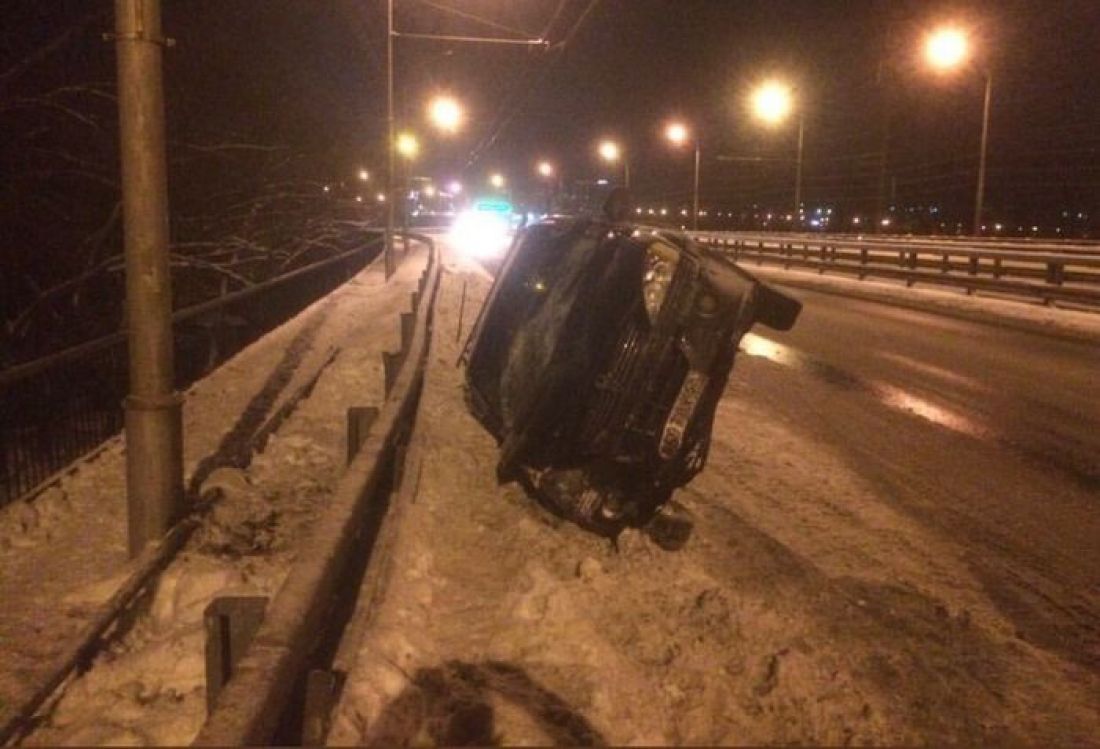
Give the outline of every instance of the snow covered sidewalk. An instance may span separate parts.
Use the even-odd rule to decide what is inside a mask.
[[[799,269],[784,269],[744,262],[741,267],[763,280],[774,284],[838,294],[997,325],[1025,331],[1100,344],[1100,313],[1080,311],[1043,306],[1033,302],[1017,301],[965,294],[961,289],[918,287],[906,287],[902,282],[894,283],[884,280],[862,280],[834,275],[825,275]]]
[[[188,391],[184,408],[186,481],[221,491],[220,500],[140,608],[136,621],[101,654],[88,672],[68,685],[62,698],[27,744],[186,744],[205,718],[203,609],[217,594],[269,595],[277,589],[294,560],[297,542],[322,509],[327,495],[344,471],[346,408],[379,404],[383,399],[382,352],[400,347],[399,313],[406,310],[427,256],[421,247],[401,263],[397,275],[386,284],[379,262],[242,352]],[[133,570],[125,551],[124,440],[119,436],[96,457],[32,503],[5,508],[0,525],[0,705],[15,705],[73,645],[72,639]],[[256,436],[272,429],[274,415],[290,413],[261,447]]]
[[[515,485],[496,485],[497,446],[465,410],[455,331],[463,283],[470,284],[467,302],[483,300],[489,283],[467,267],[452,264],[442,280],[425,386],[401,499],[395,502],[397,529],[375,606],[363,631],[328,741],[331,745],[634,744],[1089,744],[1100,732],[1096,677],[1018,638],[967,565],[967,550],[899,511],[837,454],[760,404],[735,375],[719,410],[711,463],[677,499],[695,519],[694,534],[679,552],[665,552],[640,533],[627,531],[616,546],[547,515]]]

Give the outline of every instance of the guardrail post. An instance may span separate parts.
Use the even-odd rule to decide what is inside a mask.
[[[1060,262],[1048,262],[1046,266],[1047,271],[1046,276],[1047,283],[1060,286],[1064,283],[1064,265]]]
[[[378,417],[380,412],[378,408],[373,406],[365,407],[354,406],[347,409],[347,464],[351,464],[369,433],[371,427]]]
[[[416,318],[415,312],[403,312],[400,315],[401,349],[403,352],[408,350],[413,336]]]
[[[384,392],[386,397],[388,397],[396,381],[397,376],[399,372],[402,359],[402,352],[394,353],[382,351],[384,374]]]
[[[868,263],[869,253],[866,247],[860,247],[860,263],[859,280],[863,280],[866,276],[866,267]]]
[[[946,253],[942,254],[941,273],[946,275],[950,270],[950,256]]]
[[[268,600],[266,596],[222,596],[214,599],[204,610],[204,624],[206,632],[205,660],[206,666],[206,692],[207,714],[211,712],[219,694],[232,675],[237,663],[247,650],[252,639],[263,620]]]
[[[968,275],[973,276],[977,276],[979,271],[979,258],[976,256],[970,256],[968,260]],[[974,286],[966,285],[966,291],[967,295],[972,295],[976,292]]]
[[[997,279],[1001,278],[1002,272],[1002,261],[1000,257],[995,257],[993,264],[993,277]]]

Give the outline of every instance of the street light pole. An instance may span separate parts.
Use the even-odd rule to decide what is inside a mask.
[[[804,128],[804,115],[800,108],[799,115],[798,138],[796,168],[795,198],[794,215],[796,221],[801,225],[802,186],[803,168]]]
[[[387,280],[395,271],[394,246],[396,188],[396,159],[395,152],[396,146],[394,61],[394,43],[395,39],[394,18],[394,0],[387,0],[387,152],[386,217],[386,222],[384,242],[384,258],[385,276]]]
[[[973,235],[978,235],[980,231],[983,208],[986,172],[987,149],[992,89],[992,71],[986,71],[980,151],[978,180],[977,184],[973,228]]]
[[[693,230],[698,231],[699,205],[700,168],[701,158],[701,145],[697,135],[695,140],[694,163],[693,202]]]
[[[160,0],[115,0],[120,150],[126,272],[126,311],[129,357],[129,394],[125,401],[126,460],[128,516],[128,547],[131,558],[140,554],[147,544],[159,541],[184,513],[181,400],[174,388],[173,346],[162,56],[167,40],[162,36]]]

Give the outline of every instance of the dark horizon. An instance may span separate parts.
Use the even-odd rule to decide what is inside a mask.
[[[635,192],[642,205],[687,206],[691,158],[663,143],[660,130],[671,116],[699,124],[703,145],[703,208],[787,210],[792,204],[794,125],[762,128],[745,114],[747,86],[772,73],[796,84],[806,119],[804,204],[870,215],[879,200],[884,119],[890,118],[885,179],[880,193],[900,208],[936,206],[944,221],[969,222],[977,162],[982,80],[976,72],[939,77],[919,67],[918,46],[924,30],[944,19],[961,20],[977,32],[979,58],[994,74],[987,199],[989,219],[1040,225],[1047,236],[1062,219],[1082,230],[1093,224],[1099,199],[1100,93],[1093,72],[1100,64],[1100,6],[1087,0],[946,3],[920,2],[769,0],[600,0],[585,17],[590,0],[465,0],[460,9],[566,46],[555,52],[398,40],[398,117],[420,132],[426,148],[416,170],[431,177],[482,180],[492,169],[506,172],[515,186],[534,185],[533,164],[538,157],[553,160],[567,181],[608,176],[593,153],[597,138],[614,135],[628,146]],[[165,29],[178,43],[166,56],[169,129],[182,142],[221,142],[238,136],[248,142],[287,145],[307,153],[317,178],[336,180],[363,165],[376,171],[384,164],[384,3],[343,0],[321,4],[279,0],[250,3],[194,0],[165,6]],[[5,85],[7,98],[77,78],[113,83],[113,49],[98,36],[110,26],[110,2],[94,0],[102,14],[54,53]],[[0,66],[4,71],[87,15],[94,5],[86,0],[42,4],[17,0],[11,4]],[[397,0],[399,29],[430,33],[494,33],[433,7],[452,3]],[[454,93],[468,106],[468,128],[447,141],[429,134],[421,112],[429,95],[442,89]],[[765,163],[717,161],[717,156],[766,157]]]

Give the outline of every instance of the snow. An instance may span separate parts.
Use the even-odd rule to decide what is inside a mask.
[[[545,513],[515,485],[497,486],[494,471],[498,448],[463,407],[454,332],[461,286],[470,284],[469,299],[482,299],[488,287],[471,269],[452,263],[443,279],[421,413],[432,417],[417,421],[409,472],[419,478],[404,502],[381,599],[364,628],[328,742],[334,745],[610,743],[615,745],[730,744],[1094,743],[1100,727],[1097,676],[1020,639],[969,568],[968,549],[907,515],[841,456],[747,393],[736,375],[720,407],[710,465],[674,499],[694,521],[693,533],[681,551],[665,552],[641,532],[627,531],[615,546]]]
[[[42,725],[24,741],[29,744],[91,744],[180,745],[190,743],[206,716],[203,611],[214,597],[224,595],[274,595],[294,560],[298,543],[344,471],[346,408],[380,403],[383,398],[382,350],[396,350],[400,340],[399,313],[407,307],[427,254],[420,249],[402,263],[395,278],[386,284],[378,263],[239,354],[188,391],[185,402],[185,464],[188,480],[203,471],[202,495],[220,497],[183,550],[161,576],[153,592],[82,676],[72,679]],[[32,503],[8,507],[0,517],[0,598],[6,602],[0,615],[0,699],[12,699],[45,675],[50,660],[73,646],[73,636],[126,579],[131,570],[125,552],[124,440],[119,436],[92,463],[84,464]],[[318,382],[259,452],[253,452],[255,432],[316,377]]]
[[[921,287],[907,287],[902,284],[868,279],[864,280],[824,275],[796,269],[787,269],[743,263],[742,267],[762,280],[776,284],[846,295],[939,313],[1044,334],[1100,343],[1100,314],[1094,311],[1083,311],[1044,306],[1036,303],[965,294],[962,290],[950,290]]]

